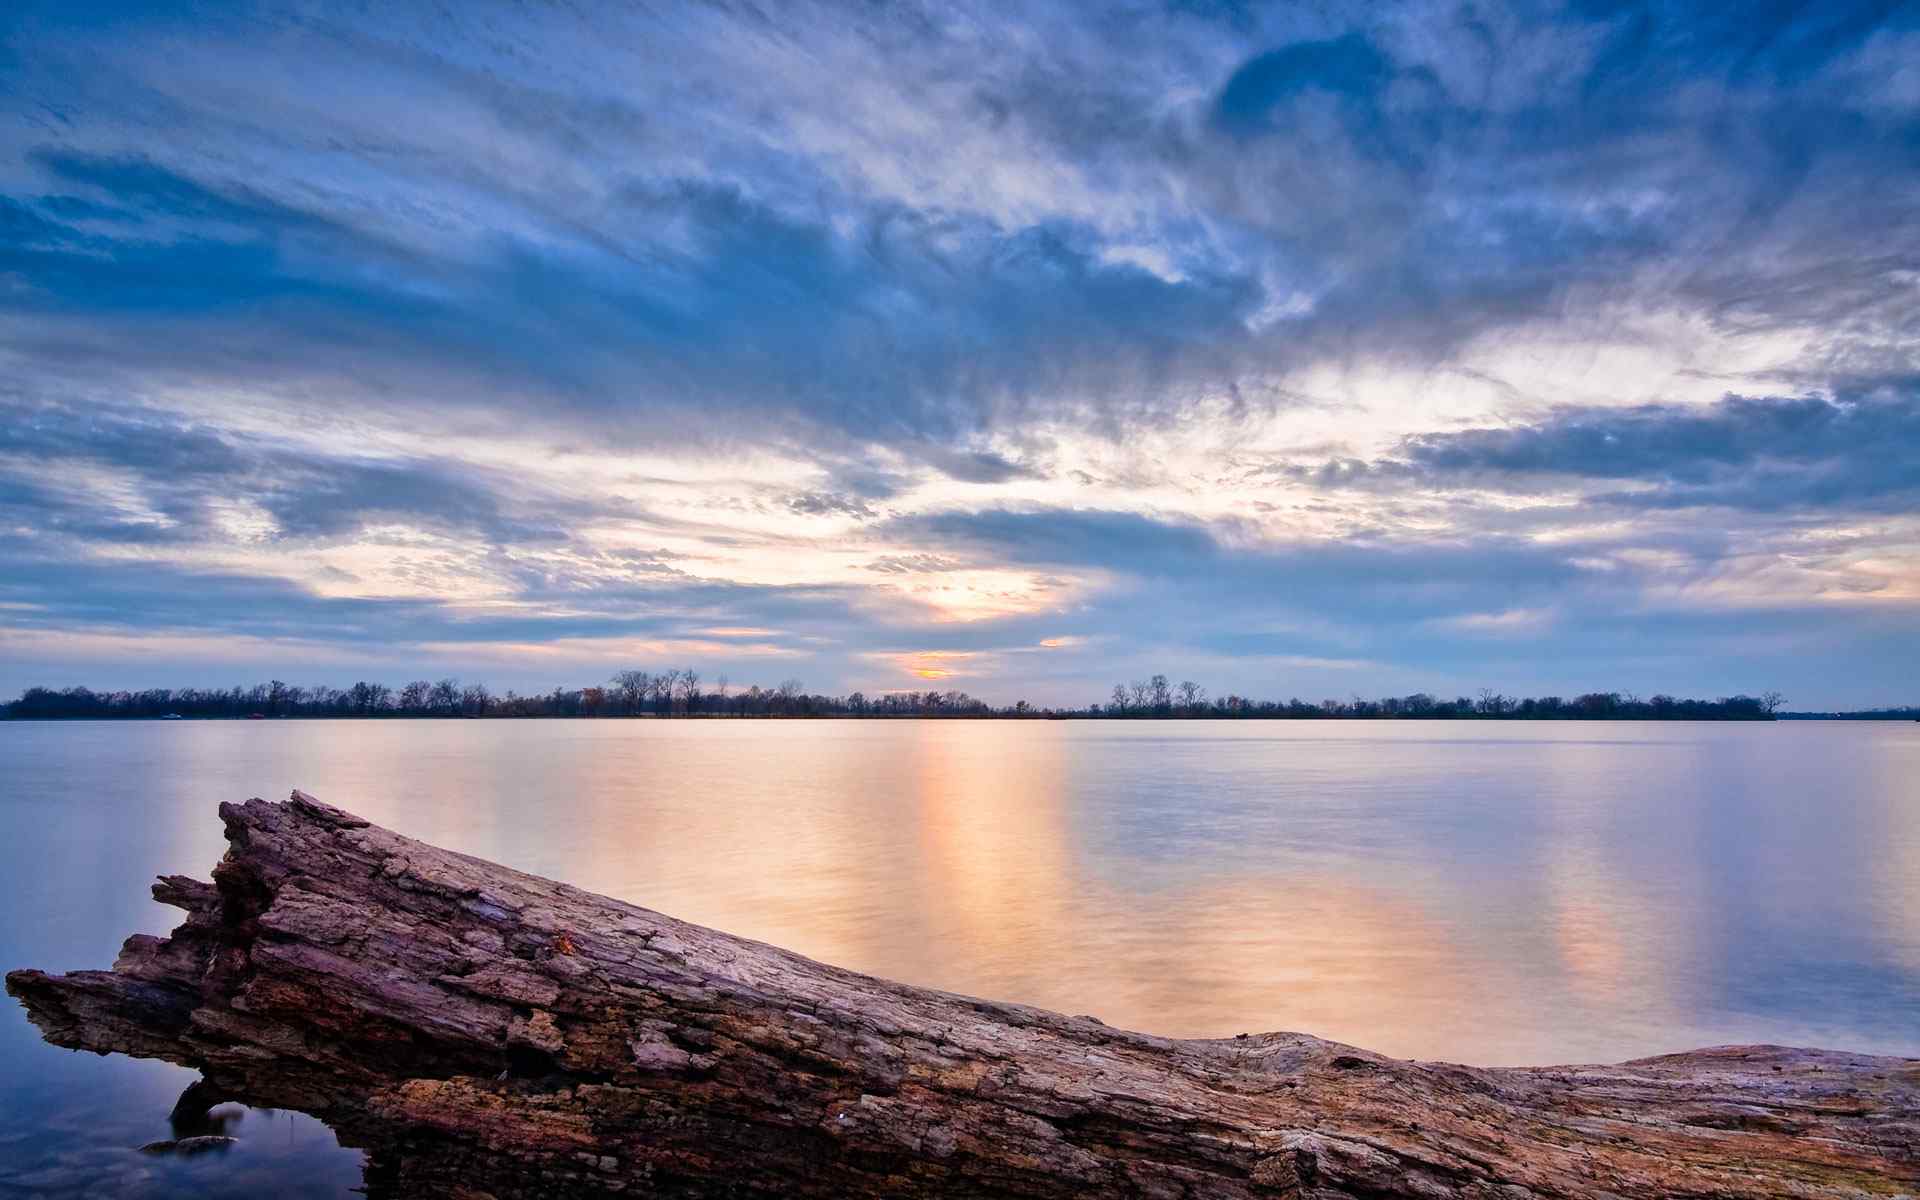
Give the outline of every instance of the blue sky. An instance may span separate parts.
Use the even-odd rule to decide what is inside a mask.
[[[996,701],[1086,702],[1156,669],[1225,692],[1316,698],[1417,690],[1784,692],[1795,707],[1913,701],[1920,636],[1920,5],[1435,5],[503,5],[15,4],[0,28],[0,691],[40,682],[134,685],[455,674],[525,689],[595,681],[616,667],[693,665],[744,684],[798,677],[817,690],[959,687]]]

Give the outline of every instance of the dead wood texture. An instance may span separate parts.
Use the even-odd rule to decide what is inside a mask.
[[[386,1195],[1011,1196],[1532,1198],[1537,1197],[1878,1197],[1920,1194],[1920,1060],[1766,1046],[1724,1047],[1609,1066],[1491,1070],[1393,1059],[1294,1033],[1180,1041],[1112,1029],[1095,1020],[888,983],[409,839],[296,792],[289,802],[220,806],[231,848],[208,883],[166,876],[153,892],[189,915],[169,938],[131,937],[112,972],[12,972],[6,984],[54,1044],[160,1058],[201,1069],[206,1093],[310,1111],[371,1152],[368,1189]]]

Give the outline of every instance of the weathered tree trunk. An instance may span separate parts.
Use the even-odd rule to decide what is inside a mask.
[[[53,1043],[189,1063],[206,1075],[206,1093],[311,1111],[372,1152],[369,1188],[397,1195],[663,1193],[680,1195],[1325,1197],[1853,1197],[1920,1193],[1920,1060],[1758,1046],[1720,1048],[1605,1067],[1486,1069],[1395,1060],[1295,1033],[1180,1041],[1115,1030],[1098,1021],[887,983],[408,839],[296,793],[289,804],[222,805],[231,848],[209,884],[164,877],[154,895],[190,914],[169,938],[131,937],[112,972],[10,973],[7,984]]]

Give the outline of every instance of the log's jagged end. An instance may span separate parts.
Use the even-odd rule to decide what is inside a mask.
[[[316,1113],[371,1154],[367,1187],[377,1195],[609,1195],[1351,1197],[1884,1197],[1920,1194],[1920,1061],[1771,1046],[1720,1047],[1602,1067],[1487,1069],[1397,1060],[1296,1033],[1181,1041],[1112,1029],[1095,1020],[888,983],[412,840],[296,790],[288,801],[220,805],[230,848],[209,882],[164,875],[153,896],[188,915],[168,938],[130,937],[112,971],[10,972],[6,986],[53,1044],[165,1059],[200,1069],[212,1094]]]
[[[372,822],[341,809],[325,804],[298,789],[293,789],[288,802],[289,806],[310,820],[335,829],[369,828]]]

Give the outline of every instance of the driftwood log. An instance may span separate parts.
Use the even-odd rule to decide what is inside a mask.
[[[312,1112],[369,1153],[368,1190],[391,1196],[629,1195],[1323,1197],[1864,1197],[1920,1194],[1920,1060],[1762,1046],[1724,1047],[1609,1066],[1498,1070],[1400,1060],[1294,1033],[1180,1041],[1111,1029],[1099,1021],[884,982],[411,840],[296,792],[290,802],[221,806],[231,847],[209,883],[165,876],[153,892],[189,914],[169,938],[131,937],[112,972],[12,972],[6,984],[54,1044],[160,1058],[200,1069],[199,1104],[226,1097]]]

